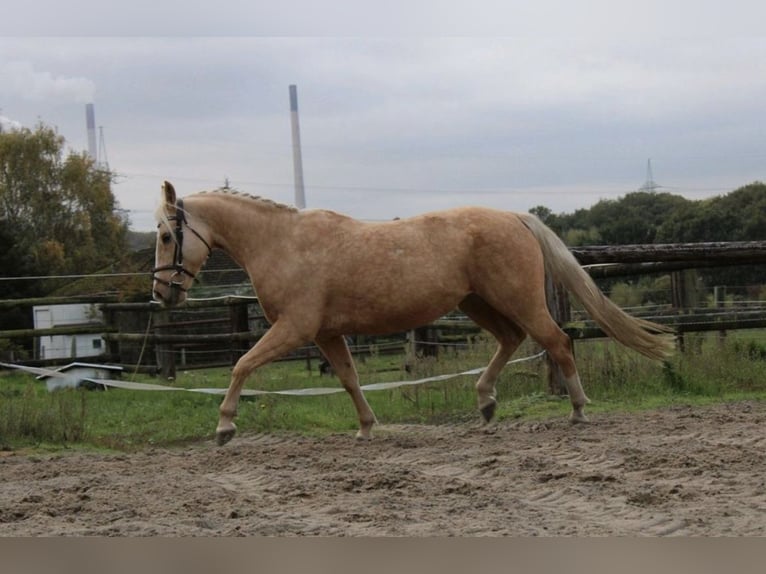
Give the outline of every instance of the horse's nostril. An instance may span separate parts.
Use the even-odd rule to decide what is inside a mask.
[[[157,290],[153,290],[153,297],[155,301],[163,302],[164,301],[164,297],[162,293]]]

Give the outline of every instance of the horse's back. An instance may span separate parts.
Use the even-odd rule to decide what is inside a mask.
[[[410,328],[433,320],[453,309],[470,293],[491,288],[488,283],[506,275],[493,272],[512,264],[514,250],[529,248],[531,235],[515,213],[476,207],[468,207],[428,213],[405,219],[382,222],[362,222],[329,212],[309,214],[313,220],[310,226],[312,257],[312,283],[323,292],[326,303],[325,325],[342,331],[351,328],[370,333]],[[514,247],[513,242],[520,235],[524,237],[522,244]]]
[[[517,213],[482,207],[462,207],[427,213],[408,218],[381,222],[365,222],[329,211],[315,211],[307,214],[298,250],[311,252],[313,261],[319,266],[347,277],[354,276],[359,281],[367,280],[375,285],[391,286],[391,282],[420,280],[441,283],[467,283],[470,270],[481,264],[496,265],[510,264],[520,253],[539,253],[537,242]]]

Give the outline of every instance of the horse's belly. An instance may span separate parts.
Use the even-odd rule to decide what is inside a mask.
[[[323,326],[345,333],[376,334],[400,332],[430,323],[452,310],[471,291],[465,250],[453,249],[443,252],[430,242],[412,240],[385,243],[385,249],[381,248],[368,253],[365,259],[355,258],[353,264],[334,266],[331,280],[323,285],[326,306],[323,315]]]
[[[430,323],[454,309],[466,294],[463,290],[438,290],[414,296],[402,291],[370,298],[370,294],[336,299],[326,315],[324,323],[325,329],[345,334],[382,334],[406,331]]]

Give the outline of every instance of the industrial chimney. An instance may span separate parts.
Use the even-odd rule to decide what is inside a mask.
[[[303,209],[306,207],[301,148],[298,110],[297,85],[290,85],[289,90],[292,134],[295,189],[295,206],[299,209]]]
[[[98,155],[97,146],[94,104],[89,102],[86,106],[86,122],[88,141],[88,153],[94,162],[98,162]]]

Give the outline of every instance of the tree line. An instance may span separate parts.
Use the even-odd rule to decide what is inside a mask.
[[[616,199],[601,200],[589,208],[558,214],[543,205],[530,210],[556,231],[569,246],[592,245],[616,245],[666,243],[686,243],[724,241],[766,241],[766,183],[754,182],[723,195],[701,200],[691,200],[671,193],[637,191]],[[750,286],[755,297],[766,297],[766,268],[762,265],[704,269],[697,272],[700,287],[717,285]],[[601,281],[602,286],[616,289],[617,298],[624,304],[638,304],[657,301],[659,297],[650,295],[650,291],[665,289],[668,277],[643,277],[625,281]]]
[[[33,129],[23,128],[0,132],[0,262],[0,277],[42,276],[92,272],[101,269],[124,254],[129,221],[120,209],[112,191],[113,174],[98,167],[86,153],[65,152],[65,140],[54,128],[40,123]],[[0,281],[0,299],[43,295],[50,284],[38,281]]]
[[[629,244],[766,240],[766,183],[755,182],[723,195],[701,200],[692,200],[665,192],[652,192],[636,191],[617,199],[601,200],[590,208],[577,210],[572,213],[557,214],[545,206],[538,206],[530,210],[548,224],[571,246],[606,244],[620,245]]]

